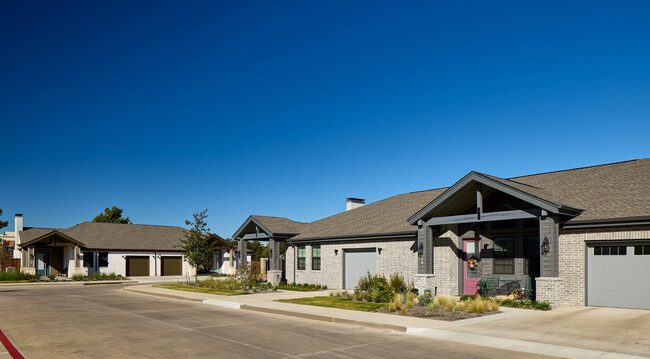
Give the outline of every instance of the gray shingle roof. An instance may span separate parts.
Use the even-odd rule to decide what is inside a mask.
[[[287,218],[281,217],[265,216],[255,215],[250,216],[254,218],[273,233],[292,234],[296,234],[301,232],[305,227],[308,223],[294,221]]]
[[[626,217],[650,216],[650,158],[644,159],[517,177],[505,179],[489,175],[485,176],[544,200],[584,210],[581,214],[570,221],[625,218]],[[446,188],[401,194],[307,224],[302,232],[293,239],[300,239],[347,236],[415,231],[415,227],[408,224],[406,220],[444,192]]]
[[[185,238],[186,229],[180,227],[170,226],[127,224],[85,222],[66,229],[57,229],[62,233],[85,244],[85,247],[90,249],[127,250],[181,250],[181,239]],[[31,228],[21,232],[21,243],[25,243],[55,230],[46,228]]]

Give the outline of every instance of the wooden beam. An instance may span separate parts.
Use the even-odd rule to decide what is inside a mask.
[[[480,219],[478,219],[476,214],[460,215],[441,217],[433,217],[425,223],[430,226],[448,224],[470,223],[507,220],[533,218],[538,218],[541,214],[541,209],[529,209],[527,210],[517,210],[494,212],[486,212],[481,215]]]
[[[483,202],[482,189],[482,185],[479,181],[476,184],[476,197],[477,215],[477,219],[480,221],[483,213]]]
[[[257,233],[255,234],[247,234],[242,237],[241,238],[241,239],[246,240],[253,240],[268,239],[269,237],[267,234],[263,233]]]

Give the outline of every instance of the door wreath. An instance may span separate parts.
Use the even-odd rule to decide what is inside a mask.
[[[478,269],[478,260],[474,257],[473,257],[468,260],[468,268],[472,270],[474,270]]]

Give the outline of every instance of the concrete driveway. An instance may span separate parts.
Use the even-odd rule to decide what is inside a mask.
[[[592,307],[565,307],[546,312],[523,310],[516,310],[520,315],[509,317],[503,320],[490,321],[467,324],[456,322],[444,329],[449,330],[507,338],[574,347],[650,357],[650,311],[644,310]]]
[[[87,357],[120,358],[285,358],[293,357],[328,358],[417,358],[434,356],[440,358],[522,358],[522,353],[410,336],[396,333],[259,313],[226,309],[183,301],[153,297],[124,291],[121,285],[95,285],[91,286],[3,286],[0,290],[0,307],[2,311],[0,327],[26,358],[83,358]],[[526,358],[546,358],[542,356],[525,354]]]

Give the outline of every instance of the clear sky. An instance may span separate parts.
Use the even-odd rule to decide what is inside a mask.
[[[13,213],[24,213],[25,226],[68,227],[91,219],[108,206],[119,206],[135,223],[180,225],[195,212],[207,208],[211,230],[227,238],[252,214],[281,216],[308,222],[345,210],[345,197],[360,197],[372,202],[400,193],[449,186],[473,169],[504,177],[650,157],[650,1],[489,1],[358,2],[316,1],[110,1],[0,1],[0,206],[13,231]]]

